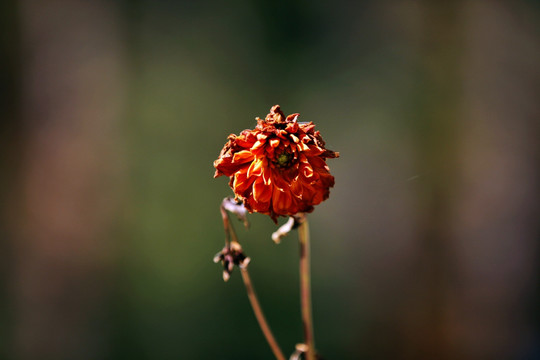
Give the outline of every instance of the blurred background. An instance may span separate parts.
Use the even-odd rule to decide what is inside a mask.
[[[337,182],[330,198],[312,213],[313,299],[317,348],[326,359],[540,359],[540,1],[525,0],[507,1],[292,1],[38,0],[4,0],[0,6],[1,107],[0,149],[0,359],[272,359],[272,355],[254,319],[237,270],[227,284],[221,280],[221,267],[212,263],[213,256],[223,247],[224,235],[218,207],[223,197],[231,195],[225,178],[213,179],[213,164],[228,135],[255,126],[255,116],[264,117],[272,105],[280,104],[286,114],[300,112],[302,121],[314,121],[331,149],[341,152],[341,158],[328,161]],[[252,259],[250,272],[271,326],[287,355],[302,338],[298,285],[298,248],[295,234],[276,246],[269,237],[276,227],[267,216],[253,214],[249,232],[235,224],[246,252]]]

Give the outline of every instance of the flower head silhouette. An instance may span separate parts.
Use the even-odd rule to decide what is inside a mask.
[[[339,157],[339,153],[326,149],[325,144],[319,132],[314,130],[315,125],[311,122],[307,123],[296,122],[300,114],[284,115],[279,105],[274,105],[265,119],[257,118],[257,125],[255,129],[242,131],[239,135],[231,134],[214,165],[216,169],[215,178],[224,175],[230,177],[229,185],[233,190],[237,199],[242,200],[248,211],[267,214],[276,222],[278,216],[289,216],[302,212],[311,212],[313,207],[329,197],[329,188],[334,186],[334,178],[330,173],[325,159]]]

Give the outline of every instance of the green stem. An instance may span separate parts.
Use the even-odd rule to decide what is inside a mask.
[[[304,335],[304,341],[307,346],[306,357],[307,360],[315,360],[315,351],[313,331],[312,309],[311,298],[310,258],[309,230],[307,218],[305,216],[300,223],[298,230],[300,249],[300,287],[301,307]]]

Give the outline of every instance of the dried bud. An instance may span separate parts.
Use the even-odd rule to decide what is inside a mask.
[[[289,360],[299,360],[303,358],[308,349],[308,345],[301,343],[295,345],[295,352],[290,356]],[[322,357],[317,354],[315,354],[315,356],[316,360],[324,360]]]
[[[247,210],[244,205],[242,201],[228,197],[223,200],[221,205],[222,213],[224,220],[227,216],[225,211],[235,214],[238,219],[241,220],[246,228],[249,228],[249,221],[247,217]],[[229,226],[228,224],[225,226]]]
[[[224,268],[223,273],[223,277],[224,281],[228,281],[233,270],[235,265],[241,268],[246,268],[250,261],[250,258],[245,256],[242,249],[241,245],[236,241],[232,241],[226,245],[220,252],[216,254],[213,260],[216,263],[221,262]]]
[[[302,214],[300,215],[291,216],[288,221],[272,234],[272,239],[276,244],[280,243],[282,238],[288,235],[290,231],[297,228],[305,219],[305,215]]]

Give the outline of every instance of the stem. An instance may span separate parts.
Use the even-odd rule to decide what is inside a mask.
[[[273,334],[267,322],[259,302],[246,266],[239,266],[242,277],[251,306],[261,329],[269,345],[277,360],[286,360],[284,355],[273,335]],[[234,228],[230,222],[229,216],[227,210],[237,210],[234,208],[236,204],[231,205],[230,199],[226,198],[222,203],[220,209],[226,235],[226,244],[238,243],[238,239]],[[248,224],[246,219],[243,219],[246,226]]]
[[[252,284],[247,268],[242,268],[241,271],[242,277],[244,282],[248,297],[260,327],[265,337],[275,356],[279,360],[285,360],[283,353],[274,337],[265,317]]]
[[[229,244],[231,240],[237,242],[237,237],[235,232],[234,229],[230,223],[230,220],[227,212],[225,208],[222,203],[220,210],[222,217],[226,238],[225,240],[226,244]],[[227,200],[226,198],[224,201]]]
[[[313,330],[312,310],[311,299],[310,257],[309,230],[307,217],[304,217],[300,223],[298,228],[298,232],[300,248],[300,287],[301,309],[304,333],[304,339],[307,346],[306,357],[307,360],[315,360],[315,352]]]

